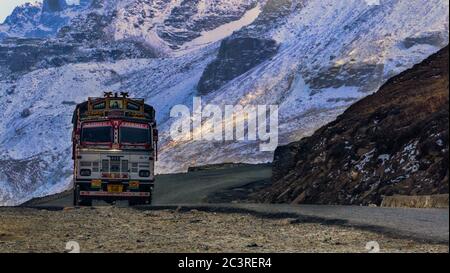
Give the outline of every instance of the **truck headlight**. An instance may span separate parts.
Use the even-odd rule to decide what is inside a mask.
[[[91,170],[87,169],[81,169],[80,171],[80,175],[83,176],[91,176]]]
[[[139,171],[139,176],[142,177],[149,177],[150,175],[150,171],[148,170],[143,170]]]

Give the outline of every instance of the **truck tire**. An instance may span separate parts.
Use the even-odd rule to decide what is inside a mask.
[[[151,196],[150,194],[148,205],[152,205],[153,200],[152,197],[153,197],[153,193],[151,193]]]
[[[74,207],[78,206],[78,198],[79,198],[77,195],[76,185],[73,190],[73,205]]]
[[[145,199],[141,199],[129,200],[128,203],[130,207],[133,206],[147,205],[151,205],[152,203],[152,195],[149,195],[151,196]]]
[[[74,200],[73,202],[75,207],[84,206],[92,206],[92,200],[81,200],[80,195],[80,187],[77,185],[74,190]]]
[[[146,204],[144,200],[130,200],[129,199],[128,204],[130,207],[135,206],[145,205]]]

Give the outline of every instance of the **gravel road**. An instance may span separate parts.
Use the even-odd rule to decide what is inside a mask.
[[[164,175],[157,176],[155,184],[153,203],[155,205],[178,204],[200,204],[205,203],[210,195],[232,188],[237,188],[242,187],[251,183],[267,183],[270,179],[272,171],[271,166],[265,165],[256,165],[252,166],[245,166],[231,167],[220,169],[215,169],[178,174]],[[26,203],[25,206],[40,207],[46,207],[50,206],[57,207],[64,207],[71,206],[73,198],[71,190],[69,192],[43,198],[36,199]],[[99,206],[105,204],[95,204]]]
[[[421,241],[426,241],[436,243],[443,243],[448,245],[449,241],[449,209],[427,209],[393,208],[353,206],[298,205],[270,204],[214,204],[192,205],[182,205],[178,204],[169,206],[155,206],[151,209],[177,208],[192,209],[214,212],[226,212],[230,213],[235,212],[247,213],[261,217],[270,218],[284,218],[288,217],[298,219],[304,222],[315,222],[343,226],[357,227],[361,229],[373,231],[400,238],[410,238]],[[147,206],[140,209],[149,209]]]
[[[448,252],[449,234],[449,209],[413,209],[346,206],[284,205],[262,204],[204,204],[210,195],[234,188],[244,187],[250,183],[265,182],[270,179],[271,171],[270,166],[260,166],[244,166],[215,170],[207,170],[183,174],[167,175],[158,177],[155,192],[154,206],[136,208],[136,210],[153,211],[168,209],[173,210],[177,209],[189,210],[194,209],[210,213],[215,212],[230,214],[242,213],[269,220],[292,218],[307,224],[326,224],[335,228],[350,228],[373,232],[395,238],[447,245]],[[33,201],[26,205],[30,207],[53,210],[61,210],[71,206],[72,194],[68,192],[64,194]]]
[[[214,213],[195,210],[138,210],[126,208],[104,206],[92,208],[68,208],[56,211],[24,208],[0,208],[0,252],[65,252],[67,242],[76,242],[82,252],[173,252],[184,253],[207,252],[238,252],[242,253],[257,252],[368,252],[366,246],[368,242],[375,242],[371,246],[379,246],[380,252],[448,252],[448,245],[419,242],[415,240],[392,238],[380,233],[356,228],[322,224],[323,223],[304,223],[295,218],[271,219],[258,217],[243,213]]]

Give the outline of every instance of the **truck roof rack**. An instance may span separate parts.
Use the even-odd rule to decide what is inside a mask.
[[[73,121],[75,124],[77,116],[82,120],[91,120],[100,119],[119,118],[155,122],[155,111],[152,106],[145,104],[144,99],[129,98],[129,92],[120,92],[120,98],[118,93],[104,92],[104,98],[90,97],[88,101],[77,105],[74,115]]]

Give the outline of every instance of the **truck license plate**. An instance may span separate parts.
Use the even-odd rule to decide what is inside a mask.
[[[123,192],[123,185],[109,185],[107,186],[108,192],[113,193],[119,193]]]

